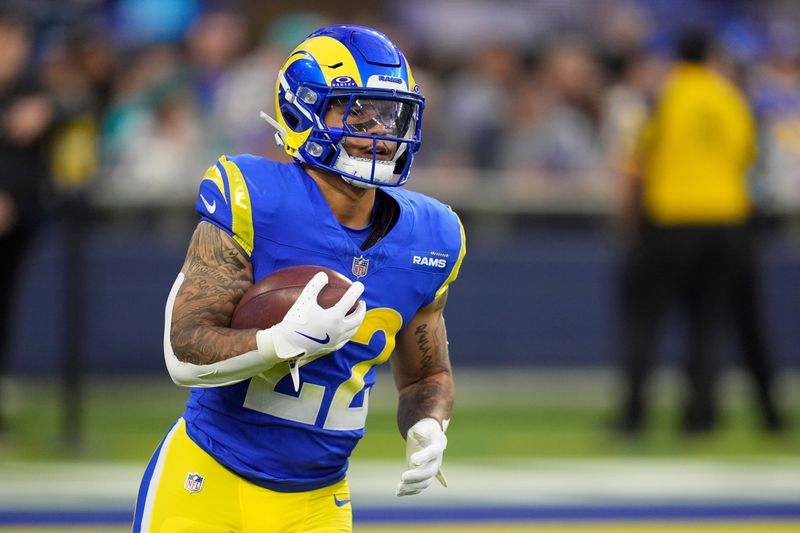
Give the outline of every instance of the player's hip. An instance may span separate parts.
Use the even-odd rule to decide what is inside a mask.
[[[239,476],[261,487],[280,492],[302,492],[330,486],[345,477],[350,455],[363,434],[363,430],[353,431],[332,431],[324,429],[313,423],[305,423],[243,408],[244,413],[232,412],[230,408],[224,415],[217,409],[196,405],[188,406],[184,416],[186,433],[193,442],[218,462]]]
[[[152,458],[143,478],[137,503],[133,532],[157,532],[274,531],[351,531],[352,520],[349,491],[346,479],[319,489],[302,492],[277,492],[252,484],[224,467],[190,439],[186,432],[184,422],[181,418],[170,431]]]

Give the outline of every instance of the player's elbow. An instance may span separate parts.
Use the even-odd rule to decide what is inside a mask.
[[[165,362],[169,375],[177,386],[207,388],[231,385],[245,380],[266,369],[263,363],[263,357],[259,351],[252,351],[223,361],[200,364],[198,354],[191,352],[184,353],[183,360],[176,354],[170,342],[165,342],[164,347]]]
[[[165,336],[164,349],[164,356],[167,369],[171,378],[176,385],[186,387],[193,387],[201,384],[200,375],[204,370],[202,366],[196,364],[196,357],[191,348],[185,343],[181,343],[179,337],[173,329],[170,334]]]
[[[166,364],[168,372],[173,382],[177,385],[183,387],[209,387],[218,386],[219,384],[215,378],[217,373],[215,369],[200,365],[196,365],[189,362],[181,361],[172,354],[165,353]]]
[[[186,376],[179,373],[170,371],[169,374],[174,384],[181,387],[191,387],[196,386],[195,380],[190,377],[192,376]]]
[[[176,342],[177,339],[173,336],[170,340],[170,349],[171,355],[181,363],[188,363],[197,364],[197,358],[190,346]]]
[[[165,359],[167,370],[172,380],[176,385],[184,387],[191,387],[197,385],[197,373],[194,365],[180,359],[175,353],[170,350],[165,350]]]

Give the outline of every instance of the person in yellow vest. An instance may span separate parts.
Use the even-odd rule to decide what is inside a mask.
[[[671,304],[677,304],[687,321],[685,365],[687,388],[682,422],[684,431],[691,433],[713,430],[717,417],[714,386],[717,369],[714,341],[717,325],[735,303],[755,302],[754,272],[746,267],[753,262],[748,227],[752,209],[747,173],[756,156],[755,124],[746,100],[734,84],[710,65],[710,38],[704,31],[696,29],[684,31],[679,40],[678,58],[663,83],[652,112],[644,124],[638,148],[626,176],[620,220],[631,245],[622,271],[622,370],[625,383],[620,411],[615,421],[618,430],[632,435],[641,431],[645,422],[646,383],[653,365],[658,330]],[[761,395],[767,426],[774,430],[779,424],[769,390],[773,373],[760,340],[764,336],[754,321],[743,344],[755,348],[747,351],[746,365],[765,393]],[[741,313],[734,311],[730,318],[748,315],[743,308]]]

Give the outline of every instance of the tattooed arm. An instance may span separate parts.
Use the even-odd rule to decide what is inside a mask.
[[[296,391],[299,386],[298,366],[303,359],[330,353],[348,341],[357,330],[365,316],[366,304],[360,301],[355,312],[347,314],[363,291],[363,285],[356,281],[342,296],[340,302],[330,308],[322,308],[317,303],[317,295],[327,283],[327,276],[320,271],[311,279],[281,322],[269,328],[236,330],[229,328],[233,311],[245,292],[252,285],[252,267],[245,253],[232,238],[211,223],[201,222],[193,235],[183,268],[176,280],[167,302],[164,351],[166,365],[172,379],[178,385],[196,387],[213,387],[229,385],[247,379],[279,364],[294,363],[289,366]],[[323,344],[317,340],[323,337],[327,339]]]
[[[269,336],[270,330],[234,330],[229,328],[233,310],[252,281],[252,268],[246,254],[238,247],[233,239],[211,223],[201,221],[193,235],[184,265],[173,286],[166,305],[165,322],[164,355],[168,372],[177,385],[191,387],[218,387],[240,382],[264,371],[276,364],[275,352]]]
[[[400,432],[405,437],[409,428],[423,418],[434,418],[441,424],[450,417],[454,395],[454,388],[447,344],[447,336],[443,314],[448,292],[444,292],[438,299],[416,313],[407,326],[398,334],[396,351],[391,359],[394,378],[399,394],[397,421]]]
[[[417,494],[428,487],[436,477],[444,487],[446,482],[441,470],[444,451],[447,446],[447,439],[444,433],[452,409],[454,390],[447,345],[447,338],[443,315],[447,295],[445,291],[438,299],[416,313],[407,326],[397,335],[397,348],[391,359],[394,377],[399,393],[397,420],[399,430],[406,441],[406,457],[408,469],[402,473],[396,492],[397,497]]]
[[[211,223],[201,221],[193,234],[182,270],[184,279],[176,296],[172,310],[171,335],[172,350],[179,361],[199,365],[206,365],[225,360],[244,353],[256,350],[256,330],[234,330],[229,328],[234,309],[244,293],[252,283],[252,267],[246,254],[230,236]]]

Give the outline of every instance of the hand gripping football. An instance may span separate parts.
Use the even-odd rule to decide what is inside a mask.
[[[322,308],[329,308],[338,302],[352,284],[350,280],[340,273],[328,268],[314,265],[300,265],[278,270],[256,282],[245,292],[234,311],[230,328],[239,329],[257,328],[262,329],[269,328],[282,321],[286,314],[306,285],[316,273],[321,271],[326,273],[329,281],[319,294],[317,301]],[[357,306],[357,302],[350,311],[351,313]]]

